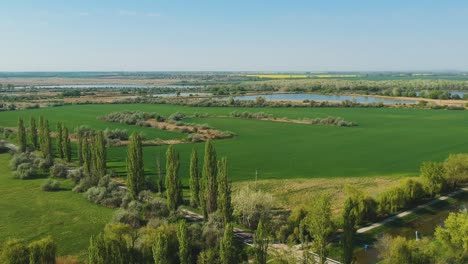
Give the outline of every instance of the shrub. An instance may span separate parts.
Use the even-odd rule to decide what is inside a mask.
[[[184,114],[180,112],[175,112],[177,113],[174,113],[168,117],[169,120],[176,121],[180,121],[184,119],[185,118],[185,114]]]
[[[17,179],[29,179],[33,178],[38,175],[37,174],[36,168],[33,164],[29,163],[23,163],[18,166],[16,171],[13,173],[13,177]]]
[[[115,214],[113,218],[114,222],[127,224],[133,227],[134,228],[138,228],[142,226],[144,222],[138,213],[134,211],[130,211],[123,209],[119,209]]]
[[[259,190],[255,190],[247,186],[241,189],[234,194],[232,198],[232,203],[234,207],[234,214],[240,219],[241,223],[251,228],[255,228],[260,220],[263,218],[268,219],[274,204],[274,200],[272,195],[268,193],[265,193]]]
[[[29,263],[29,251],[27,247],[22,243],[22,241],[14,239],[11,239],[4,243],[2,248],[0,260],[1,263],[10,264],[14,264],[19,263],[17,264]]]
[[[47,179],[41,186],[42,190],[45,191],[49,192],[52,191],[58,191],[60,188],[60,183],[56,180],[51,179]]]
[[[62,164],[54,164],[50,169],[50,175],[51,177],[60,178],[67,178],[68,174],[68,167]]]
[[[122,203],[123,198],[125,194],[124,190],[119,188],[117,184],[111,181],[109,176],[105,176],[99,181],[98,186],[89,187],[83,195],[90,201],[97,204],[100,204],[106,207],[113,208],[119,207]]]
[[[108,139],[115,140],[113,139],[123,140],[127,140],[129,139],[129,135],[127,130],[125,129],[117,129],[111,130],[107,128],[103,131],[105,137]]]
[[[43,264],[50,263],[55,263],[55,259],[57,248],[56,244],[52,238],[52,237],[49,236],[42,239],[35,241],[29,244],[28,248],[30,253],[29,258],[29,263],[39,263]]]
[[[194,143],[199,142],[200,142],[204,141],[204,137],[202,135],[195,133],[191,134],[189,134],[188,137],[189,140]]]
[[[34,154],[27,152],[23,152],[25,153],[19,153],[14,155],[10,161],[10,166],[12,170],[16,170],[20,164],[27,163],[34,163],[35,158]]]
[[[81,168],[76,168],[78,169],[74,169],[68,172],[68,176],[66,176],[76,184],[80,182],[80,180],[84,177],[83,172]]]

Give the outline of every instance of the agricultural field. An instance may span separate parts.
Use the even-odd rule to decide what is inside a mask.
[[[13,179],[9,164],[10,154],[0,154],[0,213],[0,241],[4,241],[10,238],[16,238],[29,242],[51,234],[59,245],[57,249],[60,256],[71,255],[80,257],[84,255],[91,236],[99,233],[112,218],[113,210],[89,202],[80,194],[71,191],[71,183],[63,182],[61,190],[56,192],[43,192],[40,185],[44,182],[44,178],[25,180]]]
[[[71,128],[85,124],[95,129],[118,128],[142,132],[147,138],[176,139],[186,138],[187,135],[171,131],[100,121],[96,117],[112,112],[124,110],[138,110],[146,112],[155,112],[166,117],[177,111],[190,115],[197,113],[208,113],[208,118],[188,118],[186,122],[206,123],[217,129],[234,132],[236,136],[231,139],[216,140],[214,144],[220,156],[228,156],[230,178],[235,182],[253,180],[257,176],[257,180],[332,178],[346,177],[417,176],[420,163],[429,160],[443,160],[448,154],[468,151],[468,139],[459,136],[468,133],[467,113],[463,111],[382,108],[382,109],[311,108],[250,108],[244,110],[253,113],[262,111],[276,117],[296,119],[335,116],[357,123],[356,127],[341,127],[231,118],[227,117],[233,110],[244,111],[237,108],[196,108],[168,105],[79,105],[0,113],[0,126],[15,127],[18,117],[41,116],[48,116],[53,129],[55,122],[62,121]],[[109,149],[109,167],[123,174],[125,167],[126,147],[115,147]],[[189,152],[195,147],[202,151],[203,143],[178,144],[176,148],[181,154],[181,174],[184,182],[187,182]],[[149,175],[154,175],[156,167],[155,160],[157,156],[164,153],[166,146],[149,146],[144,148],[146,170]]]

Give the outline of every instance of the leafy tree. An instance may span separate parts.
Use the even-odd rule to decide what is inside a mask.
[[[63,143],[62,147],[63,147],[62,151],[64,155],[64,157],[67,162],[71,162],[71,154],[72,154],[70,137],[69,136],[69,132],[68,128],[64,126],[63,129],[62,139]]]
[[[49,236],[40,240],[31,242],[28,247],[29,248],[30,256],[30,263],[44,264],[48,264],[55,263],[56,252],[57,248],[56,244],[53,239]]]
[[[227,160],[224,156],[218,163],[218,173],[217,177],[218,181],[218,200],[217,204],[218,206],[218,210],[222,216],[225,224],[231,222],[232,216],[231,193],[231,185],[228,179],[227,170]]]
[[[3,248],[0,259],[1,263],[10,264],[29,264],[29,251],[27,247],[19,240],[13,239],[14,240],[9,240],[4,243]]]
[[[134,200],[138,197],[139,192],[143,190],[145,182],[144,175],[143,155],[142,148],[142,136],[138,133],[135,132],[131,135],[130,142],[127,153],[128,154],[127,161],[127,186]]]
[[[36,123],[36,119],[33,117],[31,117],[30,120],[30,126],[29,130],[30,134],[30,140],[34,150],[38,149],[39,145],[38,144],[38,132]]]
[[[83,152],[84,137],[80,131],[78,131],[77,136],[77,140],[78,152],[77,150],[79,163],[81,165],[83,165],[84,161]]]
[[[188,235],[187,225],[185,221],[181,221],[178,225],[177,231],[177,235],[179,246],[179,254],[180,264],[190,264],[190,252],[191,252]]]
[[[434,252],[432,249],[431,242],[427,239],[423,239],[418,241],[414,240],[408,240],[405,238],[398,236],[394,238],[387,236],[383,236],[377,243],[377,248],[379,252],[379,256],[382,260],[382,264],[391,264],[395,263],[408,264],[430,264],[435,263]]]
[[[436,228],[435,235],[436,240],[441,246],[439,251],[444,253],[442,253],[442,259],[444,259],[449,263],[468,263],[468,213],[466,209],[457,213],[450,213],[448,217],[445,221],[443,227],[440,226]]]
[[[254,259],[254,263],[259,264],[266,264],[267,262],[268,251],[269,241],[269,235],[266,226],[263,221],[262,218],[259,223],[256,231],[254,237],[254,250],[255,254]]]
[[[155,263],[160,264],[169,264],[170,262],[169,253],[170,255],[169,248],[168,238],[167,235],[163,232],[159,232],[156,237],[156,239],[155,243],[153,247],[153,256]]]
[[[331,220],[331,207],[330,196],[326,194],[322,194],[312,203],[311,208],[307,216],[304,220],[310,235],[313,239],[312,246],[319,256],[321,264],[325,263],[328,253],[327,249],[329,241],[329,238],[333,230],[333,224]]]
[[[202,187],[200,202],[204,203],[203,204],[203,211],[206,220],[208,215],[216,211],[217,207],[217,182],[216,178],[217,168],[217,159],[215,150],[213,146],[210,141],[207,141],[205,145],[205,152],[203,168],[202,177]]]
[[[347,198],[345,202],[344,210],[342,215],[343,221],[343,233],[342,237],[343,253],[343,264],[351,264],[353,261],[354,239],[356,230],[356,215],[357,215],[354,211],[359,209],[353,204],[353,200],[351,198]]]
[[[170,210],[175,211],[182,202],[182,185],[178,173],[180,165],[179,156],[174,149],[173,145],[170,145],[167,150],[166,155],[166,184],[165,182],[166,187],[167,205]]]
[[[26,129],[25,128],[24,123],[22,118],[19,118],[18,121],[18,135],[19,151],[21,152],[25,152],[27,147]]]
[[[345,189],[348,196],[354,206],[353,212],[355,216],[356,224],[358,225],[363,223],[367,221],[373,221],[376,215],[377,208],[377,204],[375,200],[370,196],[362,191],[350,185],[346,185]]]
[[[446,179],[450,188],[454,189],[462,182],[466,182],[468,179],[468,154],[451,154],[444,163],[444,166],[446,174]]]
[[[84,173],[86,177],[91,177],[92,169],[92,160],[91,152],[88,139],[86,138],[85,137],[82,141],[81,152],[82,150],[81,156],[83,160],[83,173]]]
[[[231,223],[227,223],[225,226],[224,233],[223,237],[220,243],[220,257],[221,263],[226,264],[234,264],[238,263],[237,250],[235,246],[233,227]]]
[[[444,175],[445,173],[444,164],[440,162],[424,162],[420,168],[420,174],[422,178],[423,186],[424,190],[432,197],[436,195],[441,193],[445,187],[446,183]]]
[[[63,150],[63,143],[64,145],[63,138],[63,124],[60,122],[57,123],[56,132],[57,133],[56,137],[57,141],[56,139],[57,144],[56,148],[59,154],[59,156],[62,160],[65,156]]]
[[[197,208],[200,204],[200,176],[198,166],[198,156],[195,147],[192,151],[191,155],[190,166],[190,179],[189,183],[190,187],[190,202],[191,206]]]

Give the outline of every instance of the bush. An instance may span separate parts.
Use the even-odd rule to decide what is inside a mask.
[[[54,164],[50,169],[50,175],[51,177],[60,178],[67,178],[68,174],[68,167],[62,164]]]
[[[184,119],[185,118],[185,114],[184,114],[180,112],[175,112],[177,113],[174,113],[168,117],[168,120],[175,121],[180,121]]]
[[[68,178],[74,182],[75,184],[79,183],[82,178],[84,177],[83,173],[82,168],[76,168],[78,169],[74,169],[68,172]]]
[[[138,111],[124,111],[120,112],[114,112],[104,116],[98,117],[98,119],[105,121],[125,124],[134,125],[138,124],[140,121],[140,124],[145,121],[156,117],[158,116],[154,113],[149,113]]]
[[[202,135],[195,133],[191,134],[189,134],[188,137],[189,140],[194,143],[199,142],[200,142],[204,141],[204,137]]]
[[[55,263],[55,259],[57,248],[56,244],[52,238],[53,237],[49,236],[42,239],[30,243],[28,247],[30,255],[29,256],[29,263],[39,263],[43,264],[50,263]]]
[[[124,190],[119,188],[117,184],[111,181],[109,176],[106,176],[99,181],[98,186],[93,186],[87,189],[84,195],[88,200],[94,203],[103,205],[103,206],[111,208],[115,208],[119,207],[122,203],[123,198],[125,194]]]
[[[134,228],[138,228],[142,226],[144,222],[138,213],[134,211],[130,211],[123,209],[119,209],[115,214],[113,218],[114,222],[127,224],[133,227]]]
[[[30,163],[33,164],[35,160],[35,158],[34,154],[27,152],[23,152],[25,153],[19,153],[14,155],[10,161],[10,166],[12,170],[16,170],[20,164],[26,163]]]
[[[1,254],[0,261],[1,263],[10,264],[14,264],[18,263],[20,264],[25,263],[29,263],[29,251],[27,247],[22,243],[22,241],[14,239],[12,239],[7,241],[7,242],[3,244]]]
[[[17,179],[30,179],[36,177],[37,175],[36,167],[33,164],[29,163],[23,163],[18,166],[16,171],[13,173],[13,177]]]
[[[41,186],[42,190],[45,191],[49,192],[52,191],[56,191],[60,190],[60,183],[56,180],[51,179],[47,179]]]
[[[272,209],[274,205],[274,200],[271,194],[260,191],[255,190],[247,186],[241,189],[233,195],[232,199],[232,203],[234,208],[234,214],[240,219],[241,223],[251,228],[255,228],[262,217],[268,220]]]
[[[117,129],[111,130],[107,128],[103,131],[105,138],[107,139],[116,140],[114,139],[121,140],[127,140],[129,139],[129,135],[127,130],[125,129]]]

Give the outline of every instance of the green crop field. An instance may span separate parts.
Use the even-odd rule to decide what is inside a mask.
[[[28,242],[34,240],[39,239],[51,234],[57,242],[58,248],[58,255],[83,255],[88,246],[90,237],[100,232],[112,216],[113,210],[99,206],[89,202],[80,194],[74,193],[68,188],[55,192],[45,192],[40,189],[44,179],[23,180],[13,179],[9,164],[10,154],[0,154],[0,242],[12,238],[22,239]]]
[[[468,135],[468,111],[460,111],[380,108],[376,109],[352,108],[253,108],[246,109],[232,108],[197,108],[168,105],[111,105],[80,105],[0,113],[0,126],[15,126],[18,117],[25,117],[43,115],[49,119],[53,128],[55,122],[62,121],[71,128],[84,124],[98,129],[111,128],[125,128],[131,131],[139,130],[148,138],[185,138],[185,134],[100,121],[95,118],[110,112],[126,110],[138,110],[157,113],[166,116],[178,111],[189,114],[197,113],[210,113],[213,117],[189,119],[188,122],[206,123],[218,129],[233,131],[238,135],[232,139],[217,140],[214,144],[219,154],[229,158],[230,177],[234,181],[253,180],[257,171],[259,180],[266,179],[349,177],[390,176],[412,176],[417,175],[420,163],[427,160],[443,160],[449,153],[468,152],[468,138],[459,135]],[[358,127],[342,127],[284,123],[269,121],[238,119],[224,117],[234,110],[254,112],[264,111],[278,117],[285,117],[294,119],[336,116],[358,123]],[[109,149],[109,164],[112,169],[123,174],[125,167],[126,147],[116,147]],[[155,160],[157,155],[164,157],[165,146],[144,147],[145,163],[148,175],[155,175],[156,164]],[[202,152],[203,143],[196,144],[180,144],[175,148],[181,152],[181,175],[186,183],[188,169],[189,153],[194,146]]]

